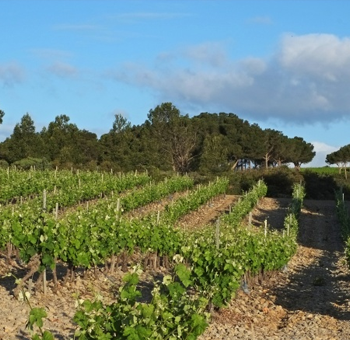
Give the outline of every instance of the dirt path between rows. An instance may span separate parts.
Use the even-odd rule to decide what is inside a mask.
[[[305,200],[300,219],[299,247],[297,253],[290,262],[286,271],[277,273],[275,276],[249,288],[249,295],[240,290],[236,299],[232,300],[230,305],[213,316],[213,322],[200,340],[219,339],[252,339],[299,340],[308,339],[313,340],[350,339],[350,273],[344,261],[343,254],[343,245],[340,235],[340,228],[336,218],[334,201],[317,201]],[[260,204],[254,216],[260,222],[267,218],[272,228],[278,228],[280,222],[276,226],[274,221],[280,221],[286,208],[287,200],[264,199]]]
[[[250,285],[248,295],[240,290],[227,308],[213,314],[212,322],[199,340],[224,339],[234,339],[311,340],[350,339],[350,273],[343,259],[343,244],[340,238],[340,230],[336,219],[334,201],[311,201],[305,200],[301,215],[300,224],[299,249],[290,262],[286,271],[277,273],[270,277]],[[120,282],[123,272],[117,271],[113,276],[113,282],[102,273],[98,276],[78,277],[76,281],[62,286],[55,295],[50,289],[46,296],[39,292],[35,293],[31,298],[33,306],[45,307],[49,317],[45,320],[44,328],[54,332],[55,339],[66,340],[71,338],[75,328],[72,321],[75,311],[75,297],[92,298],[98,294],[102,294],[107,302],[113,298],[116,287],[114,282]],[[28,316],[28,306],[14,298],[11,289],[15,286],[11,277],[0,280],[0,340],[30,339],[29,333],[24,329]],[[221,196],[181,220],[179,226],[185,228],[196,228],[204,224],[214,222],[218,215],[228,210],[238,197]],[[252,223],[257,226],[261,225],[267,220],[269,228],[280,229],[290,200],[264,198],[253,212]],[[4,258],[0,258],[0,275],[5,274]],[[14,268],[16,274],[22,273]]]

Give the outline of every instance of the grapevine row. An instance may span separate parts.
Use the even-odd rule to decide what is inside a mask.
[[[53,267],[56,257],[75,266],[82,265],[86,267],[100,263],[99,259],[105,257],[111,247],[103,249],[103,242],[107,242],[116,249],[120,246],[126,246],[122,243],[118,243],[119,228],[121,211],[117,204],[122,206],[124,210],[132,209],[180,190],[187,189],[193,185],[193,181],[188,177],[181,177],[177,176],[162,183],[146,185],[143,190],[139,189],[131,192],[120,199],[115,196],[100,201],[88,210],[80,206],[76,211],[66,214],[62,219],[58,220],[51,214],[23,205],[21,210],[13,212],[10,208],[6,210],[7,214],[2,215],[3,223],[1,243],[2,248],[6,243],[11,242],[20,252],[22,260],[28,262],[31,257],[37,254],[41,256],[42,265]],[[139,200],[143,196],[143,201]]]
[[[132,173],[116,175],[84,172],[83,175],[71,175],[59,177],[65,180],[61,182],[61,186],[59,187],[54,186],[53,192],[49,190],[52,186],[53,183],[43,190],[43,194],[35,196],[23,201],[22,197],[16,200],[18,204],[14,206],[11,205],[10,209],[17,209],[17,205],[27,204],[34,210],[45,208],[46,211],[50,212],[60,207],[60,209],[72,206],[78,203],[107,195],[114,192],[119,193],[138,185],[142,185],[150,181],[150,177],[146,173],[142,174]]]
[[[56,195],[50,195],[46,198],[45,212],[43,209],[43,198],[38,198],[26,201],[21,204],[9,205],[0,207],[0,222],[1,228],[0,245],[0,249],[4,248],[6,244],[11,243],[17,246],[22,243],[18,239],[22,240],[26,237],[21,230],[28,230],[29,236],[26,252],[31,256],[35,254],[35,250],[32,245],[37,243],[34,235],[40,233],[41,227],[44,223],[44,219],[52,219],[54,215],[44,213],[53,211],[53,207],[59,204],[67,207],[76,203],[84,196],[85,198],[92,197],[96,197],[97,191],[88,191],[88,186],[85,186],[78,194],[72,190],[65,191],[66,200],[61,199],[63,196],[59,193]],[[146,174],[129,173],[124,175],[116,176],[110,182],[110,188],[113,188],[117,191],[123,191],[145,183],[149,181],[149,176]],[[94,188],[102,189],[98,185]]]
[[[296,248],[296,241],[297,223],[293,223],[299,215],[304,194],[302,186],[295,186],[293,194],[293,200],[285,222],[286,229],[281,233],[277,232],[253,231],[228,225],[224,228],[218,243],[213,236],[213,231],[208,228],[205,235],[199,240],[200,234],[194,234],[192,239],[182,249],[182,255],[187,257],[190,262],[190,269],[180,262],[175,266],[175,275],[181,283],[168,276],[164,277],[163,282],[157,284],[152,292],[153,300],[149,303],[142,303],[135,300],[140,294],[137,290],[138,277],[136,272],[127,275],[125,279],[126,283],[121,289],[117,302],[105,307],[101,301],[92,302],[88,300],[83,302],[74,319],[79,326],[76,335],[80,340],[87,340],[108,338],[129,339],[176,339],[180,338],[195,339],[204,331],[209,319],[209,315],[206,311],[209,302],[219,307],[227,303],[239,286],[242,277],[246,271],[256,273],[260,270],[270,270],[281,269],[289,260]],[[183,258],[180,254],[173,257],[181,262]],[[243,199],[240,203],[243,207],[248,205]],[[186,288],[192,287],[190,295]],[[259,194],[249,195],[258,198]],[[134,316],[129,319],[128,315]],[[265,191],[260,188],[260,192]]]
[[[350,217],[348,209],[345,203],[344,196],[342,190],[338,190],[336,193],[336,206],[337,216],[341,226],[341,229],[342,237],[345,243],[345,254],[348,265],[349,267],[350,265]]]

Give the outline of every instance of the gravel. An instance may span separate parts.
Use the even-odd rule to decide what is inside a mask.
[[[311,201],[305,200],[300,221],[299,249],[290,262],[286,270],[255,278],[249,282],[249,293],[239,290],[227,307],[213,313],[210,325],[199,340],[225,339],[258,340],[313,340],[350,339],[350,273],[343,258],[343,244],[340,237],[340,232],[335,213],[335,203],[331,201]],[[101,273],[96,277],[91,273],[86,277],[79,276],[75,282],[60,285],[59,290],[54,293],[50,282],[46,296],[34,289],[30,299],[32,306],[44,307],[48,315],[44,322],[44,328],[53,332],[56,339],[68,339],[73,338],[75,326],[72,321],[75,311],[75,298],[93,298],[98,294],[103,294],[105,301],[111,300],[124,272],[118,271],[113,276],[113,281]],[[29,313],[29,308],[23,301],[19,301],[13,296],[14,278],[7,277],[0,279],[0,340],[30,339],[30,334],[25,327]],[[288,204],[288,200],[264,198],[253,214],[253,223],[259,223],[267,219],[270,228],[280,228]],[[0,257],[0,275],[5,275],[8,271],[4,257]],[[19,277],[24,274],[22,268],[13,267],[11,271]],[[215,202],[219,206],[223,202]],[[207,214],[214,214],[211,210]]]
[[[253,282],[248,295],[240,291],[227,308],[221,310],[214,314],[210,325],[199,340],[220,339],[293,340],[350,339],[350,273],[343,256],[343,246],[340,236],[340,232],[335,213],[335,203],[331,201],[311,201],[305,200],[300,220],[299,247],[297,253],[290,261],[287,272],[279,272],[267,278]],[[269,215],[270,205],[275,207],[274,213],[279,200],[266,199],[259,205],[260,211],[255,211],[255,215]],[[274,228],[273,220],[268,220]]]

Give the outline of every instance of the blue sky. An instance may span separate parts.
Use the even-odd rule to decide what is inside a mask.
[[[314,144],[317,155],[311,165],[323,167],[325,155],[350,142],[348,130],[350,119],[350,28],[349,23],[350,1],[346,0],[209,0],[122,0],[0,0],[0,9],[2,16],[0,23],[0,108],[6,113],[0,129],[0,142],[9,136],[24,114],[30,113],[38,132],[58,115],[65,114],[80,128],[94,132],[99,136],[112,128],[115,114],[121,113],[133,124],[141,124],[146,120],[149,110],[164,102],[172,102],[184,114],[197,115],[203,112],[231,112],[264,128],[273,128],[290,137],[299,136]]]

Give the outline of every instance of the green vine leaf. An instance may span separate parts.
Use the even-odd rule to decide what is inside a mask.
[[[33,327],[36,326],[40,328],[43,327],[43,318],[47,317],[47,315],[46,311],[42,308],[32,308],[30,312],[29,319],[27,325],[27,327],[31,330],[33,330]]]
[[[185,265],[180,263],[181,264],[176,265],[175,270],[176,273],[183,284],[186,287],[190,286],[192,284],[191,277],[191,272]]]

